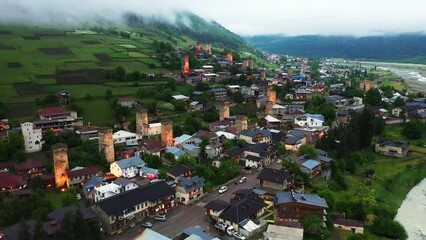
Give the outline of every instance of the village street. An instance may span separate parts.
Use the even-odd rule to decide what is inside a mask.
[[[217,236],[221,239],[227,239],[227,236],[215,229],[214,224],[207,215],[204,206],[209,202],[216,199],[223,200],[229,202],[235,191],[241,189],[249,189],[258,186],[258,181],[256,178],[259,172],[260,171],[254,171],[253,173],[242,175],[247,177],[247,182],[240,184],[235,184],[233,180],[227,185],[228,189],[225,193],[221,194],[216,190],[207,194],[200,200],[190,205],[180,205],[171,210],[167,215],[167,220],[164,222],[159,222],[148,220],[153,223],[152,229],[168,237],[172,238],[181,232],[183,228],[199,225],[205,228],[207,233],[213,236]],[[129,229],[118,235],[113,236],[109,236],[105,239],[124,240],[132,239],[145,229],[137,225],[136,227]],[[274,163],[267,167],[277,169],[281,167],[281,164]]]

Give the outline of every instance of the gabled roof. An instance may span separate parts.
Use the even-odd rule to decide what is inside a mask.
[[[207,209],[212,209],[214,211],[219,211],[224,209],[230,204],[222,200],[218,199],[211,201],[204,206]]]
[[[25,183],[27,182],[23,180],[22,177],[19,176],[11,173],[4,172],[0,172],[0,189],[3,188],[14,187],[27,184]]]
[[[244,158],[246,159],[254,162],[258,162],[262,161],[262,158],[260,157],[255,156],[251,155],[248,155]]]
[[[161,151],[165,146],[160,142],[162,141],[152,140],[146,140],[148,141],[144,141],[143,144],[142,144],[145,149],[152,152],[159,151]]]
[[[259,129],[251,130],[244,130],[240,131],[238,135],[240,135],[252,137],[256,136],[257,134],[261,134],[263,136],[267,137],[271,136],[271,132],[267,129],[263,128]]]
[[[48,218],[52,220],[53,219],[59,222],[62,222],[64,217],[67,212],[76,212],[79,208],[76,206],[65,206],[67,207],[60,208],[48,214]],[[89,207],[87,208],[82,209],[83,217],[86,220],[88,220],[97,218],[97,214]]]
[[[321,164],[317,161],[312,159],[310,159],[306,161],[301,164],[301,165],[310,170],[312,170]]]
[[[205,185],[203,181],[198,177],[200,176],[195,176],[191,178],[180,178],[179,183],[180,181],[180,186],[182,186],[185,190],[187,193],[192,192],[195,190],[200,189]]]
[[[39,111],[39,115],[44,117],[45,116],[55,116],[66,115],[70,113],[69,111],[63,108],[59,107],[49,107],[51,108],[46,108],[42,109]]]
[[[213,132],[204,130],[200,130],[192,137],[197,138],[201,138],[199,139],[205,138],[209,138],[209,139],[217,137],[217,135]]]
[[[41,168],[43,167],[43,163],[39,161],[36,161],[32,159],[27,159],[27,160],[23,162],[18,166],[17,170],[20,171],[24,171],[29,170],[35,168]]]
[[[264,168],[259,174],[257,177],[257,179],[266,181],[271,182],[282,184],[286,179],[288,182],[290,181],[294,178],[293,177],[289,172],[282,169],[280,169]]]
[[[177,166],[169,170],[168,173],[174,176],[180,176],[186,172],[189,171],[194,171],[195,169],[195,167],[194,166],[184,165],[180,165],[178,166]]]
[[[140,158],[141,157],[135,156],[133,157],[116,161],[117,165],[122,169],[124,169],[136,166],[143,166],[147,164]]]
[[[243,198],[245,199],[236,200],[231,202],[227,209],[224,210],[219,216],[219,218],[229,221],[233,223],[238,224],[244,220],[252,216],[266,206],[266,204],[262,202],[253,200],[251,199]]]
[[[328,163],[332,162],[332,159],[322,155],[318,155],[318,160],[320,160],[322,162]]]
[[[68,170],[67,173],[69,178],[74,178],[83,176],[88,175],[97,174],[95,173],[99,173],[103,170],[99,167],[87,167],[82,169],[71,171]]]
[[[179,157],[186,154],[184,151],[176,147],[166,147],[166,152],[170,153],[178,157]]]
[[[324,116],[320,114],[312,114],[306,113],[303,115],[302,116],[308,117],[322,121],[324,121]]]
[[[280,191],[276,193],[276,197],[275,202],[276,204],[297,203],[298,203],[315,206],[323,208],[328,208],[327,202],[326,202],[324,198],[322,198],[315,194],[302,194],[294,192],[286,191]]]
[[[146,228],[142,233],[134,238],[134,240],[171,240],[171,238],[169,238],[155,231],[148,228]]]
[[[102,185],[104,182],[105,181],[101,178],[97,176],[94,176],[88,180],[84,183],[84,188],[85,190],[95,187],[96,185],[101,183]]]
[[[235,147],[233,147],[225,151],[226,152],[228,156],[232,157],[237,156],[244,152],[245,151],[238,146]]]
[[[133,183],[133,182],[126,178],[118,177],[120,178],[115,179],[113,182],[118,185],[123,186],[125,186],[129,184]]]
[[[153,202],[165,197],[175,194],[175,190],[164,181],[160,181],[158,182],[149,184],[145,186],[128,191],[119,194],[109,198],[99,201],[96,205],[100,207],[107,215],[112,216],[117,216],[122,215],[124,210],[128,209],[136,205],[149,201]]]
[[[194,227],[189,227],[182,230],[182,232],[188,236],[190,237],[188,238],[184,239],[186,240],[209,240],[218,239],[216,238],[215,238],[206,233],[204,228],[198,225]]]

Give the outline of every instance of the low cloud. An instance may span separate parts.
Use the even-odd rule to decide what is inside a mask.
[[[424,11],[426,7],[426,1],[422,0],[300,0],[269,0],[265,1],[251,0],[240,1],[220,0],[209,1],[205,0],[105,0],[0,0],[0,23],[22,23],[34,25],[59,26],[76,26],[86,23],[123,24],[123,13],[130,12],[148,17],[153,16],[162,18],[173,22],[176,12],[184,10],[191,11],[209,20],[214,20],[235,33],[248,36],[263,34],[304,35],[309,34],[332,35],[351,35],[360,36],[410,32],[424,32],[426,28],[426,15]]]

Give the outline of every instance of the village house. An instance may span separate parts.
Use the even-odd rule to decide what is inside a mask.
[[[197,176],[193,176],[195,177],[187,178],[180,178],[176,187],[176,201],[182,203],[186,205],[203,196],[203,192],[204,182]]]
[[[285,106],[289,114],[293,114],[297,112],[304,112],[304,105],[302,104],[290,104],[292,105],[287,105]]]
[[[253,220],[257,220],[260,216],[264,214],[267,206],[262,199],[256,196],[252,195],[248,195],[247,197],[232,200],[228,203],[221,200],[214,200],[205,205],[208,216],[217,221],[234,227],[234,229],[242,234],[247,237],[252,235],[258,231],[254,231],[260,228],[260,226],[254,223]]]
[[[202,103],[197,101],[194,101],[189,104],[190,110],[195,111],[199,111],[203,110],[203,105]]]
[[[98,132],[100,128],[101,127],[91,126],[84,126],[86,127],[82,127],[75,131],[76,134],[83,140],[90,140],[97,139],[98,137]]]
[[[322,198],[315,194],[306,194],[296,193],[292,191],[281,191],[276,193],[276,197],[274,203],[274,215],[275,221],[299,221],[303,216],[308,215],[315,215],[323,220],[326,214],[328,207],[327,203],[324,198]]]
[[[313,93],[311,91],[304,88],[300,88],[295,90],[295,96],[297,100],[307,100],[312,98]]]
[[[345,97],[338,95],[330,95],[325,97],[326,101],[326,102],[331,103],[336,107],[334,108],[340,108],[346,105],[347,103],[347,99]]]
[[[292,174],[286,170],[280,169],[264,168],[259,174],[256,179],[259,179],[260,185],[263,188],[276,190],[281,191],[286,190],[290,190],[293,186],[294,182],[294,178]]]
[[[79,168],[75,170],[67,170],[67,174],[69,179],[69,184],[72,186],[82,186],[84,182],[85,181],[93,177],[94,176],[98,176],[102,173],[102,169],[99,167],[86,167],[84,168]]]
[[[160,157],[161,156],[165,149],[165,147],[161,141],[155,140],[145,140],[141,143],[140,148],[140,153],[138,154],[147,155],[156,155]]]
[[[158,182],[149,184],[142,187],[127,191],[98,202],[92,207],[97,213],[100,220],[101,221],[106,232],[111,235],[122,232],[126,228],[132,227],[141,222],[150,216],[154,216],[162,213],[166,213],[169,209],[175,206],[175,190],[164,181],[160,181]]]
[[[188,101],[190,98],[188,96],[182,95],[173,95],[172,98],[177,101]]]
[[[182,156],[186,154],[184,151],[179,148],[175,147],[166,147],[165,150],[166,148],[166,153],[169,153],[173,155],[174,160],[177,160]]]
[[[405,113],[405,117],[410,118],[414,118],[418,116],[418,114],[426,112],[426,103],[414,102],[409,102],[404,106],[395,108],[392,110],[392,114],[395,116],[400,117],[404,117],[400,114]]]
[[[295,118],[294,121],[295,124],[300,126],[303,127],[319,127],[323,126],[324,120],[324,116],[320,114],[309,114],[307,113],[305,114]]]
[[[349,219],[341,218],[336,218],[334,221],[334,227],[345,230],[350,231],[355,234],[363,234],[364,232],[364,224],[362,221]]]
[[[262,128],[257,128],[259,129],[251,130],[246,130],[240,131],[237,135],[238,139],[244,140],[248,143],[250,144],[265,143],[270,143],[271,141],[271,133],[268,129]]]
[[[16,175],[12,173],[4,172],[0,172],[0,186],[1,192],[5,192],[18,190],[26,187],[27,185],[27,181],[26,181],[20,176]]]
[[[32,159],[27,159],[27,160],[21,163],[17,168],[17,173],[25,178],[30,178],[43,175],[46,171],[47,170],[43,167],[43,163],[40,161],[36,161]]]
[[[398,157],[405,157],[408,151],[408,143],[407,141],[397,140],[393,140],[381,138],[375,143],[375,151],[384,155]]]
[[[63,108],[59,107],[52,107],[50,108],[45,108],[40,110],[39,113],[40,120],[34,121],[33,120],[34,128],[42,129],[42,132],[45,132],[47,130],[58,131],[62,129],[71,129],[75,127],[79,127],[83,126],[82,118],[77,117],[77,112],[73,111],[69,111]]]
[[[104,199],[111,197],[118,194],[122,192],[129,191],[139,187],[140,186],[135,183],[132,182],[128,179],[122,178],[118,178],[113,181],[107,184],[96,187],[95,185],[94,189],[95,189],[94,201],[97,202]]]
[[[120,144],[124,143],[128,145],[132,145],[134,141],[135,142],[137,143],[137,141],[142,139],[142,136],[138,134],[127,131],[121,130],[118,131],[113,134],[114,145],[115,144]]]
[[[180,165],[171,169],[167,172],[167,176],[168,176],[173,179],[177,182],[181,179],[179,178],[190,178],[193,173],[195,172],[195,168],[194,166],[184,165]]]
[[[216,101],[225,100],[227,97],[227,90],[223,88],[214,88],[210,90],[210,91],[214,93],[214,96]]]
[[[317,177],[321,172],[321,166],[320,162],[312,159],[302,159],[298,161],[299,167],[300,165],[300,170],[304,173],[308,174],[308,176],[312,179]]]
[[[36,128],[34,124],[30,122],[23,122],[25,123],[21,123],[21,130],[24,140],[25,151],[28,153],[41,151],[44,141],[42,138],[42,129],[38,128]]]
[[[232,93],[239,92],[241,89],[242,88],[238,85],[227,85],[226,88]]]
[[[178,146],[178,147],[184,144],[192,144],[194,143],[192,139],[191,140],[192,136],[193,135],[184,134],[178,137],[173,138],[174,146]]]
[[[85,196],[85,198],[91,201],[93,201],[95,197],[95,187],[99,187],[105,184],[107,184],[106,183],[105,179],[97,176],[95,176],[84,182],[83,187],[83,192]]]
[[[287,111],[286,107],[278,104],[274,104],[273,107],[273,115],[275,116],[282,115],[286,114]]]
[[[146,164],[140,157],[136,156],[130,158],[124,159],[114,162],[110,164],[110,172],[117,177],[132,178],[137,176],[138,175],[141,168],[146,166]]]
[[[290,227],[286,226],[282,226],[271,224],[269,224],[267,230],[263,233],[264,237],[264,240],[285,240],[283,239],[290,240],[303,240],[303,235],[304,231],[303,228]]]
[[[161,133],[161,123],[159,122],[157,123],[149,123],[148,125],[144,126],[143,131],[143,136],[151,137],[152,136],[160,135]]]
[[[285,148],[290,151],[296,151],[303,145],[307,143],[306,135],[298,131],[290,131],[285,137],[284,144]]]

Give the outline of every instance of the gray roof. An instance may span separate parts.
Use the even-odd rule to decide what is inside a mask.
[[[295,203],[300,203],[302,204],[315,206],[324,208],[328,208],[327,202],[326,202],[324,198],[322,198],[315,194],[302,194],[294,192],[286,191],[281,191],[276,193],[276,197],[275,202],[276,204]]]
[[[327,96],[324,98],[328,101],[336,101],[345,99],[345,97],[338,95],[329,95],[331,96]]]
[[[118,178],[113,181],[113,182],[118,185],[123,186],[133,183],[128,179],[124,178],[119,177],[121,178]]]
[[[240,131],[238,135],[241,135],[253,137],[257,135],[258,134],[260,134],[264,136],[271,136],[271,132],[267,129],[263,128],[262,129],[248,130],[244,130]]]
[[[332,162],[332,159],[322,155],[318,155],[318,159],[322,162],[324,162],[328,163]]]
[[[147,164],[140,158],[141,157],[135,156],[130,158],[120,160],[116,162],[121,169],[124,169],[129,168],[133,166],[143,166]]]
[[[148,228],[146,228],[142,233],[134,238],[134,240],[171,240],[171,238],[169,238],[155,231]]]
[[[193,192],[193,191],[201,188],[204,186],[204,182],[197,176],[194,176],[194,177],[187,179],[189,178],[180,178],[180,185],[184,188],[186,192]]]
[[[258,162],[262,161],[262,158],[257,156],[249,155],[248,155],[244,158],[246,159],[254,162]]]
[[[201,226],[198,225],[194,227],[189,227],[182,230],[183,233],[189,236],[194,235],[198,236],[200,240],[211,240],[215,238],[206,233],[204,228]]]

